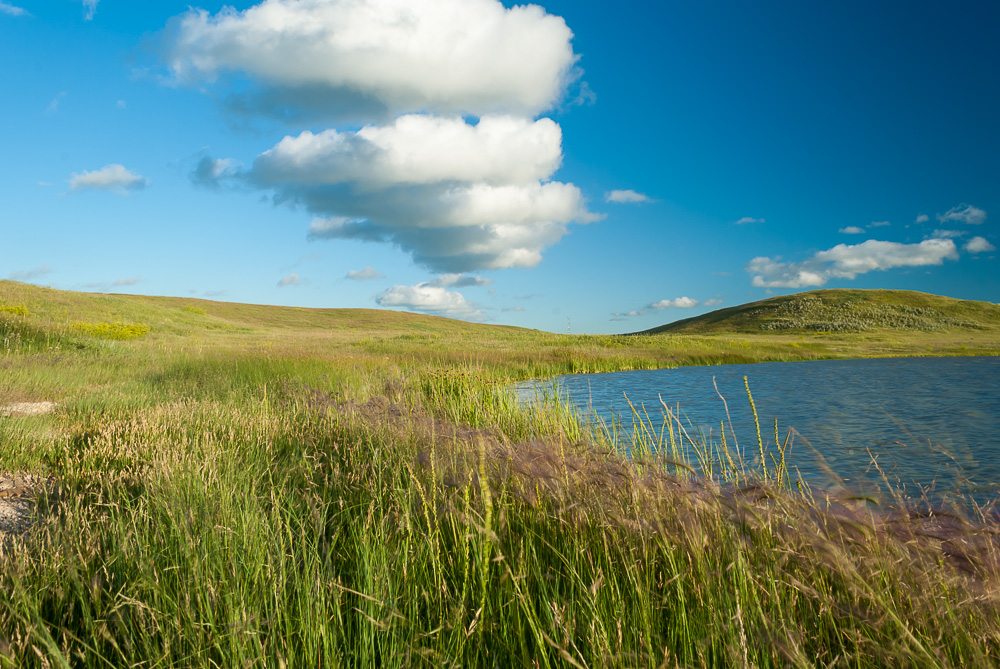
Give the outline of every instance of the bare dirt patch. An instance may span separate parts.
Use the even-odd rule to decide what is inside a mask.
[[[55,481],[52,477],[46,477],[30,474],[0,474],[0,543],[25,533],[34,523],[35,499],[42,492],[56,490]]]
[[[56,408],[57,404],[49,401],[43,401],[41,402],[29,402],[17,403],[0,407],[0,416],[18,416],[37,415],[50,413]]]

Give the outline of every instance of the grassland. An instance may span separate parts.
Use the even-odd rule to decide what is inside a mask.
[[[694,334],[725,333],[758,334],[769,332],[800,333],[820,332],[837,333],[871,333],[883,335],[887,333],[946,333],[953,336],[968,331],[996,331],[1000,324],[1000,305],[987,302],[963,300],[912,291],[878,290],[826,289],[773,298],[718,310],[704,315],[681,320],[649,330],[645,334],[675,333]]]
[[[58,401],[53,415],[0,418],[0,468],[55,475],[59,495],[40,495],[35,530],[4,547],[0,575],[0,662],[5,666],[167,667],[458,666],[993,666],[1000,653],[1000,526],[988,509],[973,517],[919,511],[896,502],[819,498],[793,490],[780,471],[722,457],[716,480],[696,479],[669,454],[681,436],[640,434],[628,442],[635,459],[620,458],[617,445],[553,401],[527,410],[509,392],[510,380],[548,374],[704,364],[890,355],[999,354],[1000,338],[992,315],[974,311],[940,327],[885,330],[719,330],[690,334],[575,337],[381,311],[292,309],[169,298],[87,295],[0,281],[0,403]]]

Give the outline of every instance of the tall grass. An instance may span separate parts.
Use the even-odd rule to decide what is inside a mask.
[[[481,370],[427,374],[410,386],[375,376],[354,380],[381,391],[362,400],[344,389],[322,390],[290,381],[262,384],[274,370],[266,365],[237,379],[242,391],[227,399],[214,393],[142,407],[124,405],[71,413],[61,447],[49,463],[61,481],[60,497],[44,499],[39,527],[4,556],[0,649],[8,666],[520,666],[710,666],[947,665],[988,666],[998,651],[996,523],[878,514],[849,501],[811,500],[744,468],[743,479],[681,476],[641,431],[633,450],[650,456],[624,460],[561,405],[549,403],[525,411],[507,388],[482,377]]]
[[[81,347],[19,350],[0,359],[0,401],[57,399],[60,409],[52,416],[0,418],[0,469],[31,469],[55,475],[59,489],[40,496],[34,531],[0,545],[0,665],[14,667],[659,666],[993,666],[1000,651],[1000,525],[989,508],[964,517],[890,501],[882,506],[792,488],[776,437],[739,435],[750,456],[743,459],[732,441],[712,443],[686,431],[676,415],[657,428],[640,406],[632,418],[636,430],[604,429],[552,398],[527,406],[517,401],[509,382],[531,373],[709,359],[715,356],[784,356],[790,346],[697,338],[581,339],[507,332],[466,336],[459,344],[436,332],[310,332],[258,329],[246,334],[235,329],[160,331],[109,346],[85,333],[64,334]],[[211,303],[187,319],[218,318]],[[127,322],[156,322],[149,313],[134,313]]]

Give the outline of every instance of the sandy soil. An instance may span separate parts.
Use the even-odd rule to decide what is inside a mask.
[[[34,521],[35,499],[38,494],[46,490],[52,491],[56,490],[54,479],[30,474],[0,473],[0,543],[20,535],[30,528]]]
[[[55,490],[55,479],[20,473],[5,473],[0,470],[0,543],[4,543],[11,538],[21,535],[30,528],[34,521],[35,497],[45,489]],[[57,407],[56,403],[47,401],[22,403],[0,406],[0,415],[9,417],[39,415],[49,413]]]
[[[17,403],[0,407],[0,416],[20,416],[46,414],[51,412],[58,406],[53,402],[44,401],[42,402],[35,402]]]

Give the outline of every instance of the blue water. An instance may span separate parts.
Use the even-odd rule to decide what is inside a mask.
[[[630,430],[634,422],[626,398],[637,408],[644,407],[658,430],[666,418],[661,401],[680,415],[686,429],[718,443],[721,419],[725,421],[727,442],[731,448],[734,441],[724,405],[713,385],[713,378],[728,405],[734,433],[748,462],[759,461],[755,427],[743,380],[747,376],[760,420],[763,439],[774,450],[774,418],[778,420],[779,438],[782,442],[793,429],[787,460],[813,488],[842,487],[865,494],[886,491],[885,475],[893,487],[912,497],[926,493],[932,498],[957,494],[983,502],[1000,497],[1000,357],[946,358],[907,358],[769,363],[573,375],[519,384],[517,393],[526,399],[557,383],[560,395],[584,412],[594,411],[607,425],[617,417]]]

